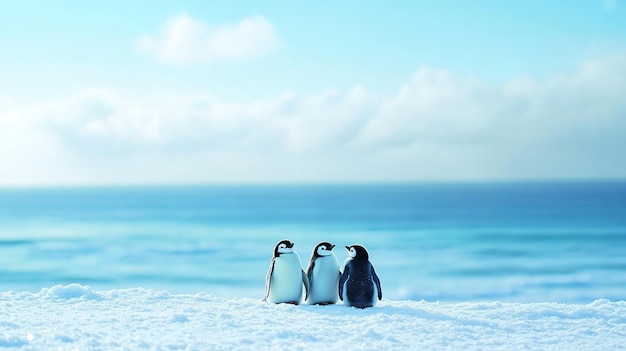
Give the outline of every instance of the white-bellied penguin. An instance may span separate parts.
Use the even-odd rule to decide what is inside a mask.
[[[285,303],[298,304],[302,302],[303,296],[303,286],[304,284],[305,299],[308,298],[309,290],[309,281],[302,269],[300,257],[293,249],[294,243],[288,240],[282,240],[276,244],[268,272],[266,278],[266,289],[265,300],[272,303]]]
[[[318,304],[322,305],[335,304],[338,300],[338,292],[337,288],[340,275],[338,259],[333,252],[334,244],[327,242],[320,242],[314,247],[306,272],[309,282],[309,296],[306,302],[309,304]]]

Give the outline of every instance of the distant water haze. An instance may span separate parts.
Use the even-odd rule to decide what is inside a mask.
[[[329,240],[337,245],[335,252],[341,263],[347,256],[344,245],[359,243],[367,247],[382,283],[384,297],[394,299],[457,301],[497,300],[530,302],[547,301],[586,303],[601,298],[623,301],[626,291],[626,182],[529,182],[525,183],[477,183],[346,185],[105,187],[21,188],[0,189],[0,291],[17,290],[35,291],[59,284],[79,283],[99,290],[116,288],[145,287],[180,293],[206,292],[222,296],[263,298],[265,276],[275,243],[284,237],[293,241],[305,268],[315,243]]]

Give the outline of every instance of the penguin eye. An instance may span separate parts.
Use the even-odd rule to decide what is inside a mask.
[[[282,244],[278,247],[283,249],[286,248],[286,245],[284,244]]]

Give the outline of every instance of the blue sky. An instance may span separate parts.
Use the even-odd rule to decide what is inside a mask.
[[[104,3],[89,1],[4,1],[0,7],[0,185],[164,183],[206,183],[361,182],[618,178],[625,178],[626,88],[626,2],[616,1],[522,1],[360,2],[238,2],[236,6],[218,2],[111,1]]]

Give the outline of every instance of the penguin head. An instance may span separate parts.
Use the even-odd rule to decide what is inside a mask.
[[[282,240],[276,244],[274,251],[274,257],[278,257],[281,254],[288,253],[292,253],[293,249],[294,243],[288,240]]]
[[[369,256],[368,252],[364,246],[360,245],[353,245],[349,246],[345,246],[348,251],[348,254],[350,258],[355,259],[363,259],[368,260]]]
[[[321,242],[316,245],[316,246],[313,251],[313,256],[315,257],[319,257],[328,256],[332,254],[332,250],[335,246],[335,245],[329,242]]]

